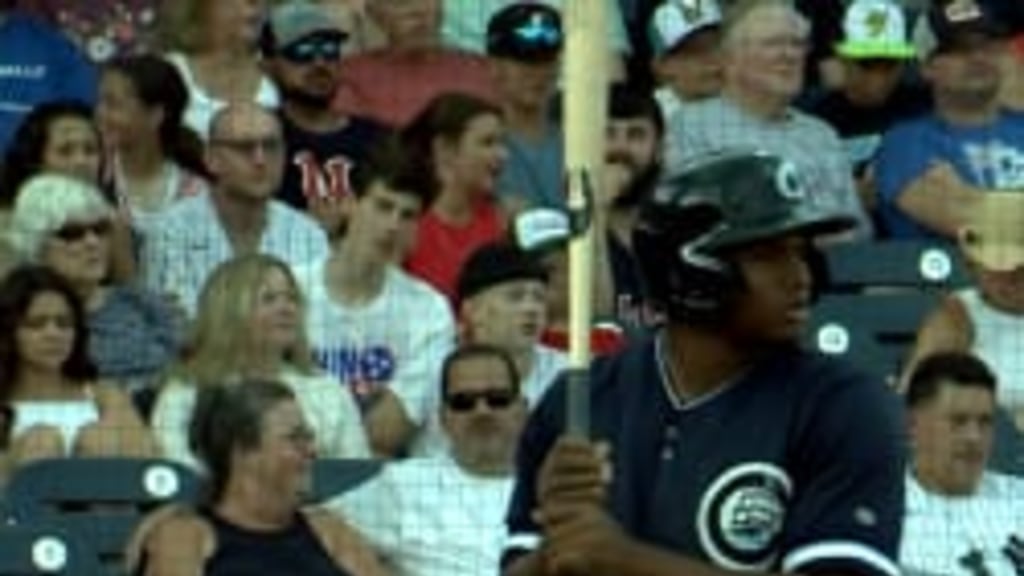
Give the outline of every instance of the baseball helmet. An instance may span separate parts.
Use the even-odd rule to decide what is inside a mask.
[[[633,234],[634,248],[647,297],[652,305],[664,312],[671,321],[694,324],[718,322],[744,284],[742,277],[725,255],[733,249],[791,234],[813,236],[844,231],[855,225],[855,219],[822,205],[810,192],[805,178],[792,162],[767,152],[751,150],[727,150],[696,157],[682,164],[672,175],[665,178],[641,205]],[[812,272],[819,271],[818,263],[811,261]]]

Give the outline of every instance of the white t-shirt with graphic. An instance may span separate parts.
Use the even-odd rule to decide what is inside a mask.
[[[455,346],[455,325],[448,302],[438,291],[394,266],[388,269],[381,293],[373,301],[358,307],[347,306],[334,300],[328,292],[325,277],[326,257],[296,270],[296,276],[307,300],[307,329],[310,343],[321,366],[339,382],[350,387],[358,397],[371,395],[377,387],[387,387],[397,396],[410,420],[418,425],[425,421],[427,401],[432,389],[440,385],[440,368],[444,358]]]

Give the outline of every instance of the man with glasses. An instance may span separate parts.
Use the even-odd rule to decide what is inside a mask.
[[[520,389],[529,406],[535,405],[557,376],[567,366],[567,356],[562,352],[541,343],[541,336],[548,324],[548,272],[536,254],[525,251],[511,241],[502,240],[483,245],[471,254],[461,269],[456,290],[456,314],[461,327],[462,343],[484,344],[501,348],[510,355],[520,376]],[[431,416],[413,446],[413,453],[419,455],[434,455],[445,452],[445,440],[442,423],[436,417],[437,396],[428,399],[427,414]]]
[[[532,1],[512,4],[492,15],[487,28],[487,53],[490,58],[499,102],[503,112],[507,130],[506,145],[508,156],[498,182],[498,190],[504,202],[513,210],[524,206],[541,207],[565,207],[565,195],[563,184],[563,137],[560,122],[554,117],[553,106],[558,77],[563,38],[561,18],[558,12],[545,4]]]
[[[493,100],[493,89],[485,60],[475,55],[443,46],[440,38],[441,16],[441,0],[366,0],[367,11],[387,39],[384,47],[348,57],[342,68],[342,83],[335,102],[337,109],[371,118],[391,128],[403,127],[440,94],[452,92],[466,93],[488,100]]]
[[[383,133],[383,127],[367,118],[332,111],[331,102],[340,85],[342,54],[350,35],[320,5],[293,0],[273,8],[261,40],[261,50],[268,73],[277,86],[282,98],[280,113],[287,150],[285,174],[278,198],[295,208],[307,211],[322,224],[329,235],[336,235],[342,227],[341,200],[351,193],[350,173],[354,165],[363,159],[370,147]]]
[[[788,0],[748,0],[738,4],[727,19],[723,35],[724,81],[721,96],[680,107],[668,120],[670,138],[666,168],[670,173],[687,160],[715,150],[732,147],[747,147],[771,152],[794,161],[809,180],[814,200],[836,212],[856,217],[859,226],[848,234],[862,238],[871,235],[872,226],[855,188],[850,165],[837,134],[825,123],[794,109],[791,105],[802,90],[810,30],[808,20],[794,9]]]
[[[889,233],[897,238],[954,239],[967,222],[967,216],[976,209],[982,194],[991,191],[1018,191],[1024,188],[1024,117],[1002,110],[999,95],[1001,81],[1000,52],[1006,48],[1003,28],[985,2],[971,0],[937,0],[919,21],[914,33],[922,76],[931,85],[935,111],[887,132],[878,154],[877,171],[881,215]]]
[[[180,201],[159,216],[144,245],[142,264],[144,283],[153,290],[174,296],[190,316],[194,313],[199,294],[208,276],[219,264],[236,256],[256,252],[274,255],[294,267],[327,255],[328,249],[327,237],[316,222],[273,198],[280,186],[284,167],[285,145],[279,120],[273,112],[254,103],[238,102],[222,110],[213,120],[206,158],[207,165],[214,178],[209,193]]]
[[[449,353],[442,367],[440,393],[443,401],[437,412],[449,441],[448,452],[433,458],[409,459],[390,463],[376,479],[327,503],[357,528],[395,569],[396,576],[479,576],[496,574],[504,531],[503,518],[511,494],[515,448],[527,414],[526,400],[521,396],[518,370],[510,356],[499,347],[472,343]]]

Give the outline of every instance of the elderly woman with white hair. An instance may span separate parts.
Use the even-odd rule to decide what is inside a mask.
[[[169,363],[175,359],[181,340],[180,318],[163,299],[135,287],[110,283],[112,222],[115,217],[114,209],[93,185],[59,175],[40,175],[29,180],[19,189],[9,223],[8,241],[20,261],[45,265],[64,277],[75,289],[86,309],[90,336],[90,355],[101,377],[116,381],[130,391],[137,391],[150,386]]]

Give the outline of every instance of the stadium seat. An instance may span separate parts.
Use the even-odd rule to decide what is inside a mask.
[[[97,562],[96,553],[88,546],[83,538],[56,523],[40,522],[12,525],[0,525],[0,576],[68,575],[73,576],[102,576],[106,574]]]
[[[313,473],[313,489],[309,499],[313,502],[322,502],[357,487],[367,481],[380,472],[384,465],[384,461],[373,459],[319,459],[314,462]]]
[[[898,288],[943,289],[959,288],[970,284],[969,276],[958,249],[953,245],[931,241],[891,240],[886,241],[839,243],[825,247],[823,251],[827,278],[824,288],[825,292],[855,292],[873,288]]]
[[[143,514],[165,503],[174,502],[192,503],[197,501],[200,482],[194,472],[178,463],[148,459],[100,459],[68,458],[36,462],[18,470],[13,476],[7,490],[9,512],[15,522],[31,522],[39,520],[57,522],[87,540],[98,554],[103,565],[120,565],[125,543]]]
[[[854,294],[828,294],[821,297],[814,307],[805,340],[809,347],[822,353],[845,358],[862,370],[890,384],[895,384],[922,320],[941,302],[942,294],[907,290],[901,291]]]

